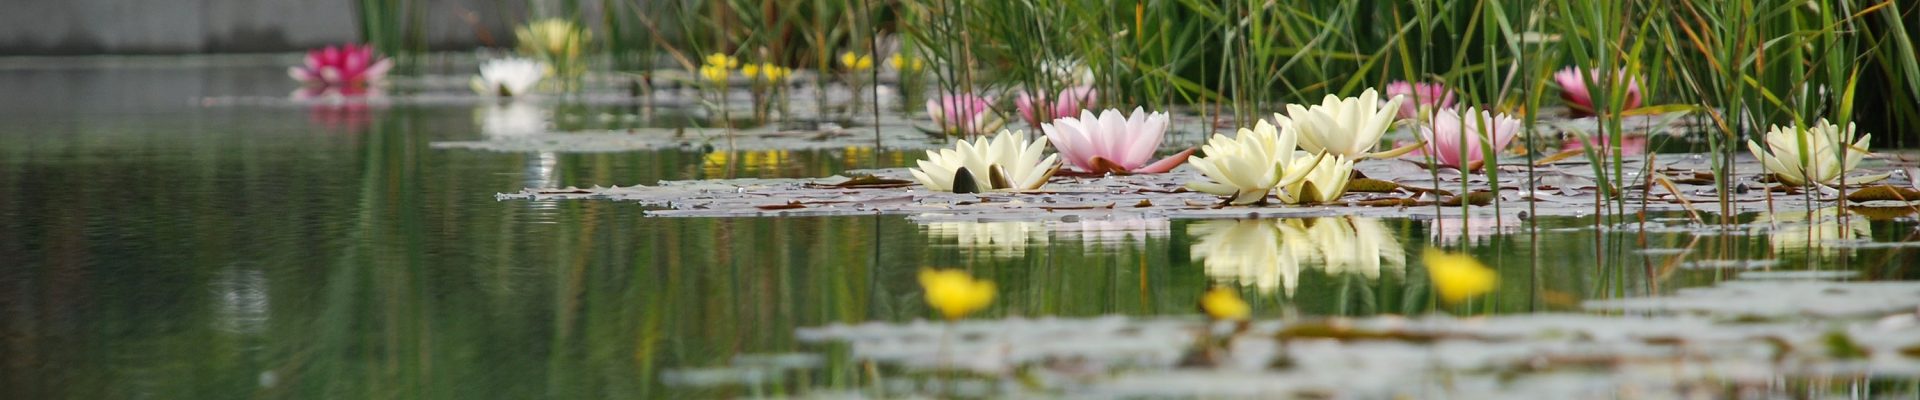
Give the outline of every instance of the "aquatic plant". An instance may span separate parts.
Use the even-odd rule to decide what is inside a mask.
[[[741,63],[738,58],[724,53],[711,53],[703,58],[703,65],[715,66],[726,69],[739,68]]]
[[[791,69],[774,64],[768,63],[761,63],[757,64],[750,64],[740,67],[741,74],[756,83],[775,84],[784,83],[787,78],[791,76]]]
[[[1078,118],[1069,117],[1057,119],[1040,127],[1067,164],[1082,172],[1122,174],[1143,173],[1160,173],[1168,171],[1184,162],[1191,150],[1150,163],[1151,158],[1163,139],[1168,127],[1168,115],[1163,112],[1148,113],[1138,107],[1128,116],[1115,109],[1106,109],[1097,116],[1090,110],[1082,111]]]
[[[840,54],[838,60],[841,67],[849,71],[856,72],[870,70],[873,66],[872,55],[859,54],[849,51]]]
[[[1225,287],[1215,287],[1203,294],[1198,303],[1200,309],[1211,319],[1225,321],[1244,321],[1250,316],[1251,308],[1249,304],[1243,300],[1235,290]]]
[[[1497,286],[1498,274],[1470,255],[1463,253],[1450,253],[1431,247],[1426,250],[1423,258],[1435,291],[1443,303],[1457,303],[1491,291]]]
[[[918,275],[918,279],[924,291],[924,297],[927,304],[939,312],[945,319],[952,320],[963,318],[990,305],[996,294],[995,284],[991,281],[975,279],[965,270],[922,268]]]
[[[1290,185],[1281,185],[1285,189],[1277,194],[1284,204],[1311,204],[1335,201],[1345,194],[1352,173],[1354,160],[1350,159],[1343,155],[1329,155],[1315,158],[1315,164],[1306,171],[1306,176]]]
[[[926,110],[942,132],[948,135],[987,135],[999,131],[1005,121],[992,111],[990,100],[982,96],[966,93],[944,95],[926,101]]]
[[[1636,77],[1629,77],[1624,69],[1618,71],[1611,81],[1606,80],[1596,71],[1591,71],[1576,67],[1568,67],[1554,74],[1554,80],[1560,87],[1562,97],[1576,116],[1595,116],[1596,110],[1588,85],[1589,80],[1595,84],[1626,84],[1622,110],[1628,110],[1639,108],[1642,101],[1640,83],[1640,79]]]
[[[1497,154],[1505,149],[1521,130],[1521,122],[1503,114],[1498,114],[1470,107],[1463,112],[1448,108],[1434,113],[1433,122],[1420,125],[1419,134],[1425,146],[1420,153],[1432,156],[1436,165],[1465,170],[1477,170],[1488,153]]]
[[[708,64],[700,66],[697,72],[697,76],[701,79],[717,86],[725,86],[728,82],[731,76],[732,71],[724,66]]]
[[[903,73],[915,73],[921,71],[925,66],[924,60],[901,53],[896,53],[889,57],[888,64],[893,70]]]
[[[1230,204],[1240,205],[1263,203],[1273,188],[1291,186],[1303,180],[1322,157],[1313,157],[1295,151],[1297,140],[1293,130],[1282,130],[1261,119],[1253,129],[1241,128],[1233,138],[1216,133],[1202,148],[1203,156],[1191,159],[1190,164],[1201,173],[1204,180],[1187,183],[1186,187],[1193,190],[1226,197]]]
[[[583,56],[591,42],[592,34],[569,20],[558,18],[550,18],[531,22],[515,29],[515,35],[520,51],[524,54],[546,62],[552,67],[551,72],[559,76],[570,77],[576,76],[584,72]]]
[[[1028,142],[1023,131],[1004,131],[994,137],[960,141],[952,148],[927,151],[927,159],[918,161],[918,167],[909,170],[915,179],[931,190],[961,193],[975,193],[987,191],[1030,190],[1042,187],[1059,168],[1058,154],[1049,154],[1042,158],[1047,142],[1044,135]]]
[[[1015,98],[1015,105],[1018,112],[1030,125],[1035,126],[1054,121],[1055,119],[1073,116],[1078,111],[1092,109],[1097,107],[1097,91],[1089,85],[1064,89],[1058,94],[1056,99],[1050,100],[1043,96],[1033,96],[1027,93],[1020,93]]]
[[[1406,99],[1400,106],[1398,117],[1402,119],[1421,119],[1438,110],[1452,107],[1456,100],[1455,93],[1443,84],[1439,83],[1396,81],[1388,84],[1385,89],[1386,95],[1390,97],[1402,97]]]
[[[546,67],[536,60],[525,58],[512,57],[487,61],[481,65],[479,73],[470,80],[470,85],[475,92],[482,95],[515,96],[530,93],[544,76]]]
[[[1405,97],[1395,96],[1383,103],[1378,100],[1378,93],[1373,89],[1367,89],[1360,96],[1344,98],[1328,94],[1321,104],[1305,107],[1295,104],[1288,104],[1286,115],[1274,114],[1277,124],[1289,132],[1296,132],[1300,148],[1314,154],[1339,155],[1351,159],[1371,156],[1370,151],[1380,142],[1382,137],[1394,121],[1403,102],[1407,101]]]
[[[1762,139],[1766,146],[1764,151],[1759,142],[1749,141],[1748,147],[1752,155],[1760,160],[1769,173],[1781,182],[1796,186],[1805,186],[1815,183],[1828,186],[1836,185],[1843,174],[1854,169],[1868,152],[1870,133],[1854,140],[1855,127],[1851,122],[1843,129],[1822,119],[1810,127],[1772,126]],[[1841,157],[1841,146],[1846,146],[1844,162]],[[1855,183],[1865,183],[1876,179],[1863,179]]]
[[[288,68],[289,76],[311,89],[322,89],[339,93],[353,94],[362,92],[380,83],[393,66],[392,61],[380,55],[370,46],[358,44],[345,44],[307,51],[302,65]]]

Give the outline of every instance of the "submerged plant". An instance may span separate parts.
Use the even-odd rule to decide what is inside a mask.
[[[1059,168],[1058,155],[1047,155],[1042,159],[1047,142],[1046,137],[1038,137],[1028,142],[1023,131],[1004,131],[994,137],[959,142],[952,148],[927,151],[927,159],[918,161],[918,167],[909,170],[916,180],[932,190],[960,193],[977,193],[987,191],[1007,191],[1030,190],[1042,187]]]
[[[1184,162],[1191,150],[1150,163],[1168,128],[1168,115],[1163,112],[1148,113],[1137,107],[1130,116],[1121,114],[1119,110],[1107,109],[1096,116],[1093,111],[1082,111],[1078,118],[1068,117],[1058,119],[1039,126],[1069,166],[1081,172],[1121,174],[1166,172]]]
[[[1015,103],[1016,109],[1029,124],[1035,126],[1050,122],[1055,119],[1073,116],[1077,111],[1092,109],[1097,106],[1097,91],[1091,87],[1082,86],[1063,89],[1058,95],[1056,99],[1050,100],[1042,96],[1033,96],[1026,93],[1021,93],[1015,97]]]
[[[1470,107],[1463,113],[1457,110],[1447,109],[1434,113],[1433,121],[1420,127],[1419,131],[1421,139],[1426,143],[1422,153],[1432,156],[1436,165],[1465,170],[1478,169],[1488,151],[1485,147],[1490,147],[1492,153],[1496,154],[1504,150],[1521,130],[1521,122],[1508,116]]]
[[[1273,188],[1291,186],[1303,180],[1319,161],[1318,157],[1311,157],[1295,151],[1297,139],[1292,129],[1283,131],[1261,119],[1253,129],[1242,128],[1232,138],[1216,133],[1202,148],[1203,156],[1192,159],[1190,164],[1202,173],[1203,180],[1188,183],[1186,187],[1197,191],[1227,197],[1230,204],[1238,205],[1263,203]]]
[[[1853,141],[1855,127],[1851,122],[1843,129],[1821,118],[1813,127],[1802,128],[1773,125],[1763,139],[1766,146],[1764,152],[1760,143],[1749,141],[1749,150],[1777,180],[1796,186],[1804,186],[1815,183],[1828,186],[1836,185],[1843,174],[1854,169],[1863,157],[1868,153],[1870,134]],[[1865,183],[1885,178],[1881,177],[1862,179],[1856,183]],[[1844,163],[1841,158],[1841,146],[1847,146]]]
[[[990,99],[977,95],[963,93],[945,95],[927,101],[926,106],[927,112],[942,132],[948,135],[988,135],[998,131],[1004,124],[1004,120],[992,112]]]
[[[955,269],[943,269],[923,268],[918,275],[918,279],[924,291],[924,298],[927,304],[939,312],[945,319],[952,320],[963,318],[990,305],[997,293],[993,282],[974,278],[966,271]]]
[[[1443,303],[1456,303],[1491,291],[1497,286],[1498,274],[1470,255],[1463,253],[1450,253],[1434,248],[1427,248],[1423,258],[1435,291]]]
[[[1316,158],[1317,162],[1307,171],[1306,176],[1290,185],[1284,185],[1278,196],[1285,204],[1311,204],[1335,201],[1345,194],[1352,173],[1354,161],[1342,155],[1329,155]]]
[[[513,57],[501,59],[490,60],[481,65],[479,74],[471,78],[470,85],[475,92],[483,95],[514,96],[523,95],[531,92],[544,76],[546,67],[536,60]]]
[[[1561,89],[1561,96],[1568,104],[1576,116],[1591,116],[1597,113],[1596,106],[1593,102],[1590,89],[1587,85],[1588,81],[1598,84],[1608,83],[1598,72],[1575,67],[1568,67],[1554,74],[1554,79]],[[1622,110],[1628,110],[1639,108],[1642,101],[1639,78],[1628,76],[1624,69],[1617,72],[1611,84],[1626,84],[1625,95]]]
[[[1326,96],[1321,104],[1308,107],[1290,104],[1285,115],[1275,114],[1275,119],[1281,127],[1290,132],[1297,132],[1300,147],[1310,153],[1345,156],[1350,159],[1372,156],[1371,152],[1394,121],[1405,98],[1397,95],[1384,103],[1378,101],[1378,93],[1372,89],[1367,89],[1358,97],[1341,98],[1333,95]]]
[[[350,94],[362,92],[380,83],[393,66],[392,61],[378,54],[373,47],[359,44],[346,44],[308,51],[301,66],[290,67],[288,72],[291,77],[311,89],[322,89]]]
[[[1447,86],[1439,83],[1397,81],[1387,84],[1385,89],[1386,95],[1390,97],[1401,97],[1407,99],[1400,104],[1398,117],[1402,119],[1422,119],[1436,111],[1452,107],[1456,101],[1455,94]]]

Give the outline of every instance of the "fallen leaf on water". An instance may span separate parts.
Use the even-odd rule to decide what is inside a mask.
[[[1350,192],[1369,192],[1380,193],[1393,192],[1402,186],[1392,182],[1367,178],[1361,178],[1349,181],[1347,189]]]
[[[1859,202],[1881,200],[1900,201],[1913,201],[1920,200],[1920,190],[1883,185],[1877,185],[1855,190],[1847,195],[1847,200]]]
[[[758,205],[754,207],[763,210],[778,210],[799,209],[808,207],[804,204],[796,201],[794,202],[790,202],[783,204],[774,204]]]

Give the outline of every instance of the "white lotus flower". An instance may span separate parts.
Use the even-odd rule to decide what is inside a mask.
[[[1193,158],[1189,163],[1203,174],[1207,180],[1187,183],[1187,187],[1193,190],[1228,197],[1231,204],[1251,204],[1264,202],[1268,193],[1276,186],[1290,186],[1305,178],[1307,172],[1317,163],[1317,159],[1295,151],[1297,137],[1290,131],[1282,131],[1263,119],[1252,129],[1241,128],[1233,139],[1216,133],[1202,148],[1205,156]]]
[[[1306,204],[1327,202],[1337,200],[1345,193],[1352,173],[1354,161],[1344,156],[1323,156],[1318,158],[1316,163],[1305,172],[1305,178],[1283,186],[1284,190],[1278,195],[1282,201],[1288,204]]]
[[[927,152],[927,159],[918,161],[919,168],[910,169],[913,177],[932,190],[967,193],[995,190],[1030,190],[1040,188],[1059,168],[1058,155],[1047,155],[1042,159],[1047,143],[1046,137],[1037,137],[1031,141],[1026,140],[1024,131],[1003,131],[994,137],[958,142],[955,147]]]
[[[1854,125],[1850,122],[1844,130],[1822,119],[1813,126],[1804,130],[1804,138],[1796,132],[1795,127],[1773,125],[1763,139],[1768,151],[1763,151],[1759,143],[1749,141],[1749,151],[1779,180],[1795,186],[1805,186],[1812,182],[1827,185],[1835,185],[1842,174],[1855,168],[1864,155],[1868,153],[1870,134],[1848,143],[1855,133]],[[1848,146],[1845,162],[1841,162],[1838,152],[1843,144]],[[1863,179],[1854,183],[1866,183],[1881,178]]]
[[[531,92],[543,77],[546,69],[542,63],[528,58],[506,58],[486,61],[480,68],[480,73],[471,79],[471,85],[474,91],[483,95],[516,96]]]
[[[1293,104],[1288,105],[1286,115],[1275,114],[1275,119],[1284,130],[1297,131],[1300,148],[1315,154],[1342,155],[1352,160],[1368,156],[1394,121],[1405,97],[1395,96],[1384,104],[1377,100],[1378,94],[1374,89],[1367,89],[1359,97],[1345,98],[1329,95],[1325,97],[1322,104],[1308,108]]]

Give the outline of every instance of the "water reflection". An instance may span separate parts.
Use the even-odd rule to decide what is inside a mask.
[[[1051,221],[1046,228],[1060,238],[1079,240],[1088,247],[1117,247],[1125,245],[1144,245],[1149,238],[1165,238],[1170,232],[1170,220],[1163,217],[1119,216],[1111,216],[1100,218],[1078,218],[1068,221]]]
[[[920,223],[920,230],[934,247],[954,247],[978,254],[1008,258],[1025,255],[1029,247],[1043,247],[1049,244],[1049,237],[1045,223],[1034,221],[933,221]]]
[[[1290,297],[1298,287],[1300,273],[1304,267],[1319,267],[1328,275],[1356,275],[1371,280],[1378,279],[1383,272],[1401,276],[1404,272],[1407,252],[1394,234],[1377,219],[1360,217],[1326,217],[1328,218],[1206,221],[1188,225],[1188,233],[1195,238],[1190,251],[1192,259],[1203,264],[1205,272],[1213,281],[1251,286],[1263,293],[1270,294],[1279,291]]]
[[[539,134],[549,131],[552,110],[527,101],[511,100],[504,100],[480,107],[475,109],[475,118],[482,134],[491,139],[496,139]]]
[[[1844,249],[1833,245],[1840,242],[1871,238],[1870,222],[1865,218],[1843,213],[1841,208],[1830,207],[1812,211],[1786,211],[1758,214],[1748,228],[1750,234],[1767,236],[1770,247],[1776,252],[1783,254],[1831,254]]]
[[[1427,222],[1430,237],[1433,242],[1445,246],[1449,246],[1461,244],[1478,245],[1495,236],[1515,233],[1519,231],[1524,221],[1515,217],[1476,216],[1463,218],[1455,216],[1432,219]]]

